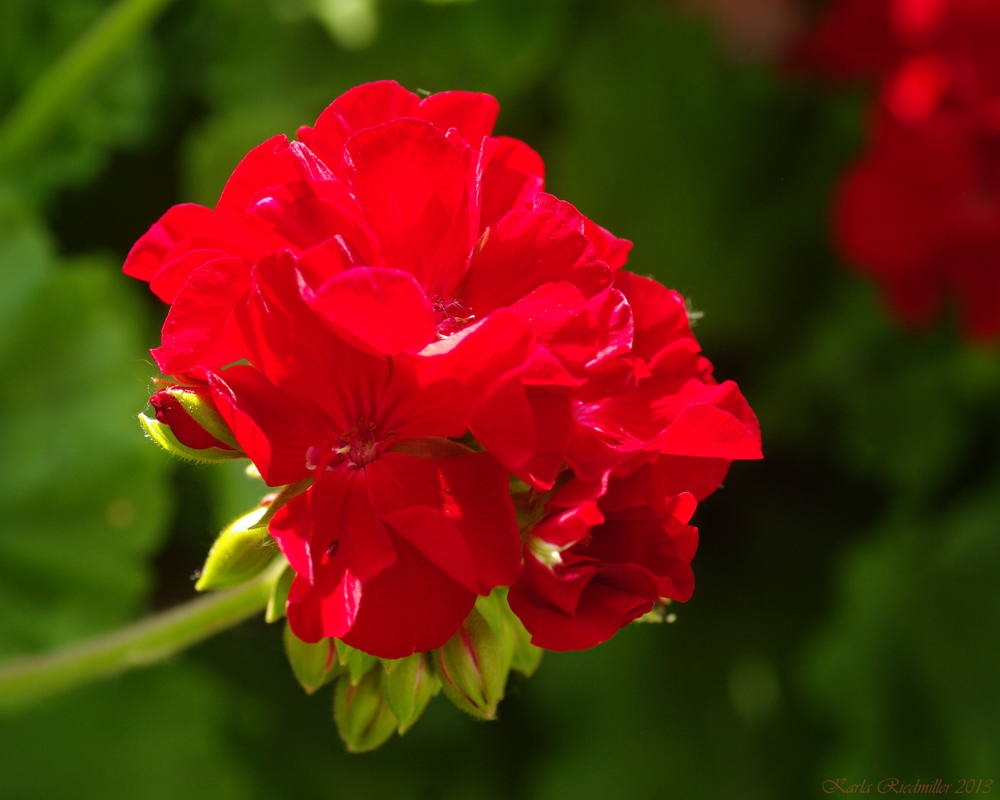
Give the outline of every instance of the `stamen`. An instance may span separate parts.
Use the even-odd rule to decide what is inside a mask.
[[[471,309],[460,299],[435,297],[431,303],[436,325],[436,331],[438,339],[443,339],[463,329],[475,320],[475,315],[471,313]]]

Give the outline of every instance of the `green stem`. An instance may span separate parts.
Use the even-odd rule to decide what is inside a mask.
[[[148,25],[171,0],[121,0],[100,17],[83,36],[38,78],[0,125],[0,169],[4,169],[28,153],[58,120],[65,110]]]
[[[0,665],[0,708],[15,706],[138,666],[156,663],[216,633],[233,626],[264,609],[274,586],[288,563],[280,556],[264,573],[238,587],[210,594],[145,619],[121,630],[50,653],[17,659]]]

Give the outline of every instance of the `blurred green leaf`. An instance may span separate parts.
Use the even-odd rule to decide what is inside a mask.
[[[989,778],[1000,768],[1000,734],[995,723],[1000,713],[1000,695],[996,693],[997,666],[1000,661],[1000,611],[996,578],[1000,565],[1000,482],[995,474],[987,489],[936,519],[900,519],[882,528],[875,539],[853,548],[839,568],[836,613],[805,659],[805,686],[815,704],[835,722],[841,737],[822,767],[822,778],[847,776],[850,782],[873,776],[930,782],[939,777],[955,785],[959,778]]]
[[[45,233],[31,220],[9,226],[0,249],[0,273],[13,290],[0,309],[0,438],[3,443],[0,477],[4,492],[4,512],[0,522],[0,654],[54,646],[113,626],[135,616],[150,587],[149,559],[161,541],[166,503],[164,492],[164,456],[138,435],[134,418],[149,370],[140,353],[136,310],[105,266],[86,261],[58,267]]]
[[[17,1],[4,4],[0,19],[4,46],[0,66],[0,156],[6,162],[0,166],[32,198],[46,197],[54,190],[82,182],[94,176],[106,162],[108,150],[136,145],[149,135],[158,111],[156,102],[162,88],[162,68],[149,39],[137,38],[166,0],[132,0],[115,7],[113,13],[101,16],[109,4],[92,0],[47,0],[41,3]],[[118,68],[109,75],[102,74],[114,63]]]
[[[234,716],[234,699],[219,680],[196,668],[172,666],[132,673],[109,682],[96,684],[70,696],[57,698],[23,716],[0,719],[0,734],[4,743],[4,768],[0,772],[0,795],[21,800],[49,800],[60,797],[82,800],[107,800],[111,798],[142,798],[146,800],[174,800],[185,797],[237,800],[253,796],[253,785],[240,758],[220,733],[227,720]]]

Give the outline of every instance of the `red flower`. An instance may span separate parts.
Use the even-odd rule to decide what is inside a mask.
[[[621,271],[615,281],[632,312],[631,347],[602,361],[583,384],[573,388],[568,398],[572,420],[564,455],[574,475],[545,502],[543,519],[526,536],[523,571],[509,593],[510,608],[522,619],[537,646],[555,650],[582,649],[602,642],[663,599],[686,601],[693,590],[693,575],[689,566],[697,545],[697,530],[687,525],[697,502],[720,486],[733,458],[760,458],[760,433],[756,419],[732,381],[719,385],[711,377],[711,366],[698,352],[681,299],[655,282]]]
[[[834,7],[825,24],[803,49],[804,57],[841,76],[874,75],[882,82],[873,116],[873,132],[868,151],[852,168],[843,182],[835,209],[838,241],[847,256],[880,281],[893,308],[905,319],[918,323],[932,317],[945,295],[954,295],[961,305],[966,328],[974,338],[993,338],[1000,334],[1000,47],[1000,5],[990,0],[846,0]]]
[[[332,636],[381,657],[395,658],[443,645],[470,611],[476,596],[515,579],[521,550],[505,472],[489,453],[476,453],[443,437],[462,437],[482,385],[524,358],[528,334],[514,314],[499,314],[417,354],[404,353],[393,359],[356,350],[328,331],[300,297],[293,256],[282,254],[257,263],[247,304],[237,311],[237,323],[256,369],[241,365],[208,374],[220,413],[269,486],[313,478],[313,485],[278,511],[269,528],[297,574],[288,600],[288,617],[297,635],[308,642]]]
[[[881,281],[891,304],[904,319],[922,323],[937,311],[942,295],[951,294],[959,300],[968,332],[976,338],[995,338],[1000,331],[1000,130],[993,134],[971,133],[961,119],[940,113],[918,125],[906,125],[886,112],[881,113],[871,151],[850,170],[842,186],[836,209],[837,232],[844,251]]]
[[[315,128],[299,131],[317,149],[276,136],[250,152],[234,171],[214,211],[192,204],[173,207],[134,245],[125,263],[124,272],[150,282],[151,289],[171,307],[163,328],[163,346],[151,352],[164,374],[181,374],[205,365],[219,366],[240,358],[240,338],[231,321],[232,312],[248,290],[251,265],[268,254],[287,249],[297,253],[321,242],[345,265],[389,266],[418,274],[429,281],[430,291],[443,287],[449,278],[458,279],[483,226],[513,207],[521,207],[543,186],[542,162],[526,144],[508,138],[488,139],[498,106],[491,96],[453,91],[420,100],[391,81],[363,85],[340,97],[321,116]],[[380,130],[357,142],[355,152],[344,150],[354,133]],[[385,131],[385,123],[406,117],[402,124]],[[376,156],[394,148],[397,161]],[[387,180],[392,183],[392,193],[381,196]],[[345,176],[355,182],[350,187],[340,179]]]
[[[622,270],[632,245],[593,223],[571,205],[543,192],[543,168],[539,156],[518,140],[490,137],[497,103],[486,95],[446,93],[421,100],[390,81],[358,87],[335,101],[295,143],[278,136],[253,151],[239,164],[215,210],[181,205],[168,212],[133,248],[125,267],[171,305],[155,357],[163,371],[209,387],[221,420],[270,486],[295,485],[303,489],[273,516],[269,529],[296,573],[286,609],[293,630],[304,641],[333,637],[386,659],[441,647],[455,632],[479,595],[513,583],[512,600],[537,640],[562,649],[601,642],[660,598],[690,596],[694,530],[685,526],[695,501],[718,487],[732,459],[761,457],[757,421],[732,382],[717,384],[689,329],[684,303],[676,293]],[[548,518],[531,531],[524,556],[511,497],[509,472],[529,483]],[[539,561],[532,547],[562,550],[563,561]],[[570,581],[575,602],[555,601]]]
[[[660,512],[644,504],[642,496],[631,496],[628,487],[616,487],[612,478],[613,497],[599,498],[609,487],[606,479],[588,484],[572,479],[546,505],[547,516],[526,539],[523,571],[508,593],[509,604],[532,635],[532,643],[550,650],[573,650],[591,647],[612,637],[619,629],[650,610],[657,601],[670,600],[688,601],[695,586],[690,564],[697,546],[697,530],[687,524],[696,506],[693,496],[685,493],[668,499]]]

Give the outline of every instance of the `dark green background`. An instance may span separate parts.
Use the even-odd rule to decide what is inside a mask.
[[[0,655],[22,655],[76,640],[193,596],[192,577],[218,529],[256,498],[238,469],[181,467],[143,438],[134,418],[146,401],[164,307],[119,269],[128,247],[171,203],[213,203],[240,156],[267,137],[312,122],[327,103],[358,82],[393,77],[411,89],[469,89],[496,94],[502,106],[497,132],[524,138],[546,159],[549,189],[635,245],[629,266],[678,290],[706,315],[695,329],[720,378],[736,378],[761,420],[766,460],[735,464],[724,487],[698,509],[697,591],[672,625],[636,625],[591,652],[548,654],[532,680],[514,679],[496,723],[474,723],[439,696],[415,729],[370,755],[346,755],[331,719],[329,689],[306,698],[284,662],[278,626],[247,623],[170,661],[0,717],[0,796],[7,798],[821,798],[823,781],[1000,779],[998,648],[1000,602],[1000,353],[963,343],[949,317],[934,332],[905,332],[887,317],[874,289],[840,262],[827,241],[827,205],[838,175],[862,143],[863,97],[814,85],[769,66],[731,63],[707,22],[654,2],[490,0],[445,5],[389,0],[378,3],[379,31],[370,47],[352,52],[336,43],[308,0],[176,0],[0,179]],[[33,82],[109,5],[101,0],[4,0],[0,8],[0,113],[6,113]]]

